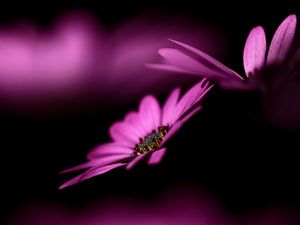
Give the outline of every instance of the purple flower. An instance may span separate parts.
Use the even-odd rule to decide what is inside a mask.
[[[128,113],[122,121],[115,122],[110,128],[109,133],[113,142],[103,144],[97,147],[88,154],[89,162],[83,164],[64,171],[69,172],[82,169],[89,168],[87,171],[65,183],[60,188],[66,187],[100,174],[102,174],[115,168],[126,165],[126,169],[131,169],[138,162],[146,156],[149,156],[148,164],[154,164],[159,163],[165,154],[166,150],[165,143],[169,138],[175,134],[188,119],[201,109],[199,103],[212,86],[205,78],[195,85],[184,95],[180,98],[180,89],[175,89],[170,95],[162,108],[156,98],[150,95],[143,98],[140,104],[137,112],[133,111]]]
[[[163,72],[155,74],[144,66],[145,62],[158,61],[157,49],[170,44],[167,38],[171,36],[176,39],[183,39],[198,46],[203,46],[207,50],[218,55],[222,48],[222,35],[214,29],[209,27],[200,27],[186,18],[173,18],[157,13],[147,13],[119,23],[113,27],[107,27],[86,12],[78,11],[64,14],[55,21],[52,26],[40,27],[32,22],[23,21],[15,26],[0,26],[0,102],[1,106],[18,113],[41,114],[51,115],[64,111],[85,110],[87,105],[106,104],[109,95],[109,104],[124,104],[140,98],[151,91],[155,94],[160,93],[180,84],[185,77],[180,80],[167,77]],[[219,45],[210,45],[213,40]],[[116,95],[115,89],[119,90]]]
[[[243,61],[246,78],[235,72],[204,52],[184,43],[172,40],[171,41],[183,48],[182,50],[171,48],[164,48],[159,50],[159,54],[164,58],[165,62],[164,64],[150,64],[149,67],[162,70],[198,75],[216,81],[221,86],[226,88],[241,89],[253,89],[260,88],[260,76],[262,70],[263,71],[270,66],[278,65],[285,61],[290,49],[294,36],[296,25],[296,15],[290,15],[282,22],[276,31],[272,39],[268,52],[267,53],[266,38],[264,30],[261,26],[254,27],[249,34],[244,48]]]

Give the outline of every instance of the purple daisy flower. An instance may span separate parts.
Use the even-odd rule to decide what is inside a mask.
[[[109,133],[113,142],[103,144],[98,146],[89,153],[87,157],[89,161],[78,166],[68,169],[62,172],[69,172],[89,168],[88,170],[76,177],[63,184],[60,189],[64,188],[100,174],[107,172],[115,168],[126,165],[126,169],[131,169],[142,159],[149,155],[148,164],[154,164],[159,163],[165,154],[166,150],[165,144],[167,140],[175,134],[188,119],[201,109],[199,103],[212,86],[205,78],[188,90],[180,99],[180,89],[178,88],[172,91],[162,108],[159,104],[156,98],[150,95],[143,98],[140,104],[137,112],[133,111],[128,113],[122,121],[115,122],[110,128]]]
[[[293,41],[297,20],[295,15],[290,15],[283,21],[277,29],[272,39],[268,52],[267,51],[266,36],[263,28],[260,26],[253,28],[249,34],[245,44],[243,56],[243,61],[246,78],[235,72],[204,52],[186,44],[178,41],[170,40],[184,49],[181,50],[173,48],[164,48],[159,50],[159,54],[165,59],[164,64],[149,64],[148,67],[156,69],[197,75],[205,77],[216,82],[221,86],[226,88],[241,89],[255,89],[260,87],[258,75],[267,68],[274,65],[282,64],[286,59]]]

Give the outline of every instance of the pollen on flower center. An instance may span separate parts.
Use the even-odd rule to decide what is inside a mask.
[[[162,126],[158,127],[157,131],[153,130],[152,133],[148,134],[146,137],[138,139],[140,140],[139,144],[136,144],[134,148],[134,154],[136,155],[140,155],[146,153],[150,151],[154,151],[159,149],[162,142],[164,138],[171,128],[168,124],[167,126]]]

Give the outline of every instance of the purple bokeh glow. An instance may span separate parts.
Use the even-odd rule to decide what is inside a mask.
[[[22,208],[10,218],[6,225],[98,225],[102,224],[109,225],[151,225],[155,224],[162,225],[183,225],[187,224],[192,225],[284,225],[296,225],[300,218],[296,214],[280,209],[261,209],[257,211],[237,216],[226,211],[222,205],[207,193],[200,193],[190,188],[180,188],[166,193],[159,198],[145,201],[139,201],[127,198],[125,199],[102,199],[101,202],[95,201],[95,203],[75,210],[44,203],[32,204]]]
[[[86,17],[78,16],[68,16],[61,19],[52,30],[43,31],[32,25],[27,24],[9,29],[0,29],[0,84],[1,90],[5,93],[7,98],[21,98],[20,101],[27,98],[43,98],[44,96],[72,94],[71,92],[82,88],[89,78],[87,76],[90,72],[94,56],[90,53],[95,49],[95,41],[100,38],[96,34],[95,29]]]
[[[146,63],[157,59],[157,49],[168,44],[167,38],[184,38],[197,46],[201,46],[217,55],[223,54],[219,48],[222,44],[221,35],[215,30],[203,25],[197,25],[184,19],[167,18],[157,14],[148,14],[134,18],[108,29],[98,23],[92,17],[82,13],[69,13],[58,19],[52,28],[41,29],[34,25],[28,23],[18,24],[14,26],[0,28],[0,98],[2,105],[6,104],[18,110],[26,110],[31,108],[28,104],[24,107],[25,103],[30,103],[38,109],[37,104],[44,106],[52,102],[72,102],[81,101],[86,102],[91,99],[103,102],[109,97],[110,104],[124,102],[129,99],[137,99],[149,92],[156,93],[169,90],[181,82],[172,76],[166,77],[159,73],[151,71],[145,67]],[[213,40],[221,45],[212,44]]]

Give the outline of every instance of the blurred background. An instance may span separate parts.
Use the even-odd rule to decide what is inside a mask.
[[[264,25],[269,43],[276,28],[285,17],[292,13],[300,15],[300,1],[293,0],[272,2],[257,0],[243,2],[229,1],[176,0],[112,1],[35,1],[4,1],[0,8],[0,95],[1,153],[0,224],[122,224],[130,218],[140,216],[130,224],[176,224],[169,219],[178,214],[177,224],[297,224],[296,216],[300,209],[299,161],[297,155],[299,147],[300,130],[280,125],[265,118],[261,111],[261,100],[256,93],[226,91],[215,88],[203,102],[203,110],[188,122],[169,144],[167,155],[159,165],[150,167],[142,163],[130,171],[118,169],[63,190],[58,190],[58,186],[74,175],[59,175],[60,170],[85,162],[87,152],[95,146],[109,140],[108,129],[113,122],[122,118],[129,111],[137,108],[140,99],[147,93],[155,94],[162,103],[172,88],[180,85],[185,90],[198,79],[148,70],[143,64],[159,61],[157,49],[173,45],[166,39],[172,38],[189,43],[209,53],[239,73],[243,73],[242,54],[244,43],[251,28],[257,25]],[[299,102],[298,96],[291,96],[295,103]]]

